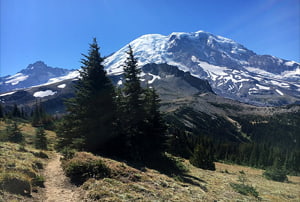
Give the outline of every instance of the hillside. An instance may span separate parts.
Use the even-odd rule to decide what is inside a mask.
[[[262,176],[263,170],[247,167],[220,163],[216,163],[216,171],[209,171],[200,169],[193,166],[186,160],[181,158],[169,156],[175,164],[181,168],[181,172],[171,174],[162,170],[160,171],[150,168],[102,157],[96,157],[89,153],[82,153],[74,154],[82,160],[91,158],[94,159],[100,159],[110,170],[110,176],[98,179],[90,178],[78,187],[71,184],[69,178],[65,177],[59,159],[60,155],[53,151],[42,151],[34,149],[32,145],[32,140],[35,129],[28,124],[22,122],[21,130],[25,137],[25,143],[24,147],[16,143],[0,142],[1,182],[8,173],[15,173],[16,179],[28,179],[31,184],[25,195],[10,193],[12,191],[7,191],[7,187],[0,191],[0,201],[39,201],[43,200],[48,201],[73,201],[93,201],[163,201],[167,200],[172,201],[209,201],[218,200],[231,201],[242,200],[253,201],[257,200],[278,201],[299,201],[300,197],[299,193],[300,177],[288,176],[288,182],[283,183],[271,181],[266,179]],[[252,196],[246,196],[238,193],[231,187],[230,183],[241,183],[238,178],[243,172],[245,173],[246,183],[253,186],[259,194],[259,198]],[[55,137],[53,132],[47,130],[47,137],[50,141],[50,149]],[[41,176],[40,179],[43,179],[38,186],[33,184],[32,176]],[[2,121],[0,124],[1,135],[5,132],[6,123]],[[46,153],[49,158],[41,158],[40,152]],[[15,186],[13,190],[19,190]]]

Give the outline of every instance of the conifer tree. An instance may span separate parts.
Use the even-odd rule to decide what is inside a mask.
[[[48,143],[45,131],[43,127],[40,127],[36,129],[35,140],[35,147],[36,149],[40,149],[47,150],[48,146],[47,145]]]
[[[18,108],[17,104],[14,104],[13,111],[12,112],[12,116],[15,117],[21,117],[21,113],[19,108]]]
[[[126,119],[122,120],[125,122],[123,132],[126,137],[125,143],[125,147],[129,150],[129,156],[136,160],[140,160],[142,156],[141,155],[141,145],[142,141],[143,129],[145,118],[145,113],[143,105],[143,90],[140,84],[140,79],[139,75],[141,71],[137,66],[137,61],[134,56],[131,46],[129,46],[129,51],[127,52],[128,56],[125,62],[124,69],[124,74],[125,80],[123,92],[124,96],[123,107],[124,111],[122,112],[126,115]]]
[[[215,170],[215,165],[213,161],[214,160],[213,155],[213,153],[204,148],[202,145],[198,144],[195,148],[192,156],[190,159],[190,163],[195,166],[204,169],[211,170]]]
[[[145,123],[144,130],[145,138],[144,143],[146,144],[142,147],[144,148],[146,153],[151,155],[155,152],[157,152],[161,151],[163,147],[163,143],[165,142],[165,136],[166,126],[163,119],[160,110],[159,112],[160,103],[159,105],[160,100],[159,97],[154,88],[147,88],[149,89],[145,89],[145,97],[144,101],[145,113]]]
[[[13,122],[12,124],[8,125],[6,129],[8,141],[16,143],[21,143],[24,139],[24,137],[17,123],[18,122]]]
[[[75,97],[70,99],[66,102],[68,114],[62,124],[59,130],[59,140],[57,146],[61,148],[65,146],[76,147],[94,152],[100,149],[101,145],[105,144],[113,135],[113,127],[115,109],[114,98],[114,88],[110,80],[107,76],[102,63],[104,59],[100,56],[99,49],[96,39],[94,39],[91,45],[87,56],[83,54],[84,57],[81,62],[82,64],[80,72],[80,78],[78,82],[75,86]]]
[[[0,118],[4,118],[4,112],[2,104],[0,102]]]

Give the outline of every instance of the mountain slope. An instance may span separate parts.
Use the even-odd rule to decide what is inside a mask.
[[[54,78],[64,76],[65,76],[72,71],[66,69],[60,68],[55,68],[48,66],[43,62],[42,61],[38,61],[34,63],[27,66],[27,68],[22,70],[14,75],[10,76],[0,77],[0,83],[1,87],[0,89],[0,93],[7,92],[12,91],[10,90],[21,89],[26,88],[46,83],[50,81]]]
[[[197,77],[207,79],[215,92],[222,96],[249,103],[260,105],[280,105],[293,103],[300,100],[300,64],[295,62],[281,59],[267,55],[258,55],[230,39],[215,35],[202,31],[192,33],[173,33],[168,36],[153,34],[145,35],[138,38],[130,43],[140,66],[151,63],[159,64],[164,63],[175,66],[184,71],[188,71],[193,75]],[[105,60],[105,65],[109,74],[117,75],[122,73],[122,65],[127,56],[128,44]]]

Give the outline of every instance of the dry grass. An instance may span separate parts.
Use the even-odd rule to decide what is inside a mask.
[[[216,163],[217,171],[209,171],[196,168],[190,164],[185,159],[184,164],[190,170],[187,174],[180,177],[182,180],[174,180],[178,177],[172,178],[154,170],[146,169],[142,171],[129,166],[123,162],[119,162],[109,159],[101,158],[112,171],[115,175],[110,178],[105,178],[100,180],[90,179],[81,186],[86,190],[85,199],[99,201],[260,201],[300,201],[300,177],[289,177],[290,183],[283,183],[270,181],[262,177],[262,170],[241,166]],[[247,184],[252,185],[259,193],[259,198],[242,195],[233,190],[229,183],[240,183],[238,177],[243,170],[247,179]]]
[[[47,163],[47,159],[39,158],[42,156],[39,154],[44,154],[48,155],[52,152],[43,151],[33,148],[33,143],[36,129],[27,123],[20,123],[19,126],[25,138],[24,144],[19,144],[7,142],[0,142],[0,184],[1,184],[6,187],[0,187],[0,201],[34,201],[34,198],[30,198],[19,195],[14,194],[8,192],[14,192],[18,188],[13,184],[14,190],[9,190],[10,182],[14,184],[14,183],[18,182],[20,186],[20,193],[23,191],[21,186],[25,187],[28,183],[34,192],[41,189],[36,186],[42,186],[43,181],[42,174],[42,170],[43,166]],[[10,120],[6,120],[8,122],[0,121],[0,135],[5,135],[6,131],[6,127]],[[50,143],[53,143],[55,139],[55,133],[50,131],[46,131],[47,137],[50,141]],[[27,188],[24,188],[26,193],[35,195],[38,193],[29,193],[32,191]]]

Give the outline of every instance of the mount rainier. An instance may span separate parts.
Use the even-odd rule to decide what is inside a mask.
[[[127,55],[128,46],[130,44],[138,61],[138,65],[144,70],[143,66],[154,63],[157,64],[167,64],[186,72],[190,72],[192,76],[202,79],[207,80],[215,93],[221,96],[247,103],[258,105],[279,105],[290,104],[300,102],[300,64],[296,62],[282,59],[268,55],[259,55],[234,41],[226,38],[202,31],[190,33],[172,33],[167,36],[156,34],[152,34],[144,35],[136,39],[105,59],[104,64],[109,76],[122,79],[120,76],[123,72],[123,65]],[[30,87],[36,85],[48,85],[70,79],[75,79],[79,76],[78,71],[72,71],[55,68],[49,68],[42,62],[37,62],[13,76],[8,76],[0,78],[1,86],[1,92]],[[159,72],[155,71],[151,73],[143,71],[142,78],[148,78],[150,85],[154,85],[162,78]],[[115,82],[120,85],[122,80]]]
[[[122,48],[104,61],[108,74],[118,74],[122,73],[122,65],[127,56],[128,45],[131,45],[140,66],[151,63],[159,64],[164,63],[171,65],[176,66],[181,70],[190,72],[194,76],[199,78],[208,80],[214,91],[219,95],[248,103],[260,105],[278,105],[294,103],[300,100],[300,66],[297,62],[280,59],[269,55],[259,55],[230,39],[215,35],[202,31],[190,33],[173,33],[167,36],[156,34],[143,35]]]

